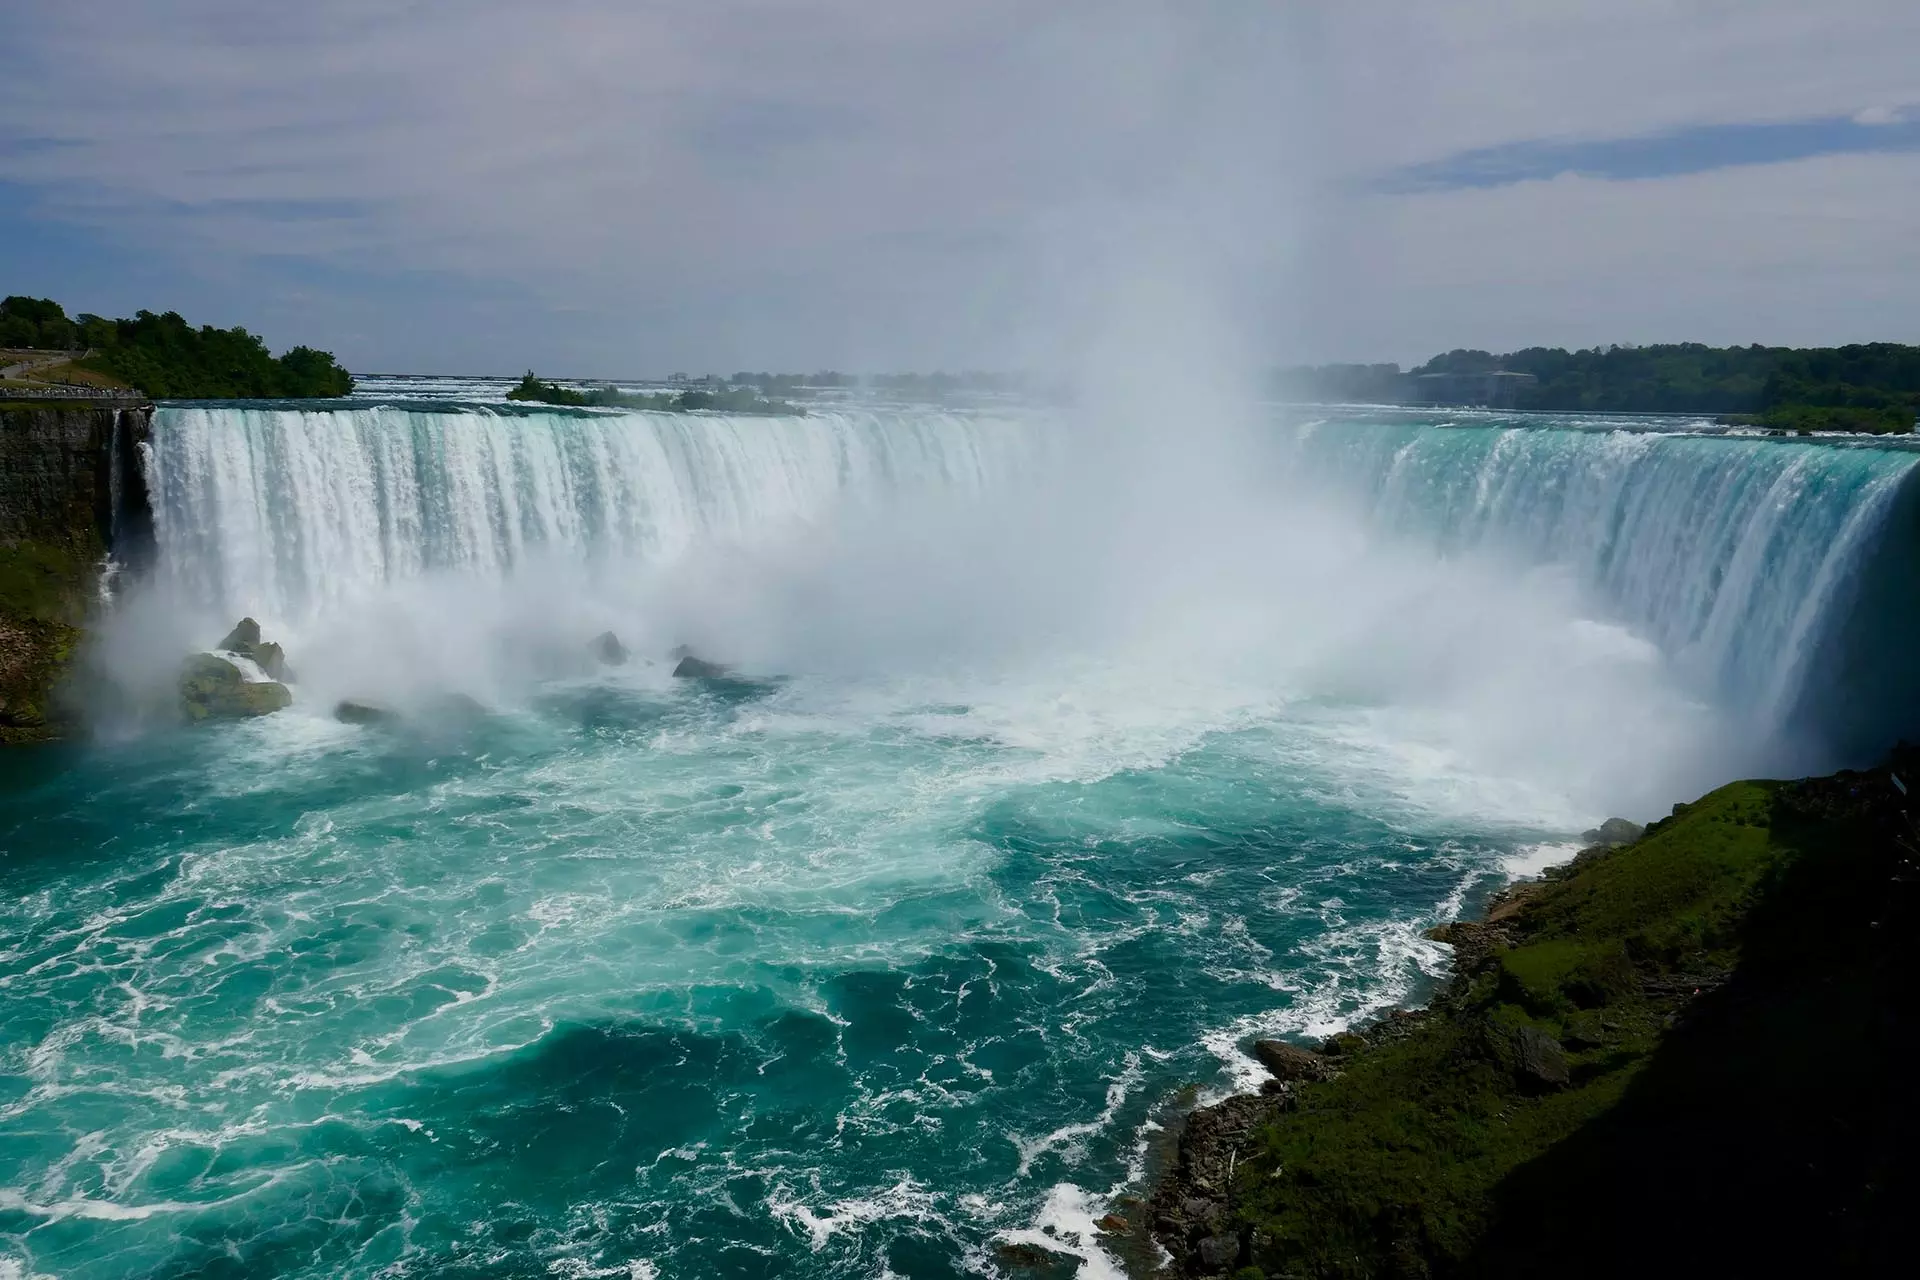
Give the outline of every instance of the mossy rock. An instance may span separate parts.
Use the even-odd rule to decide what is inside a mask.
[[[19,618],[0,614],[0,729],[8,730],[6,741],[29,741],[54,735],[56,718],[55,699],[57,688],[79,646],[81,631],[62,622],[41,618]]]
[[[248,718],[270,714],[291,706],[292,694],[285,685],[275,681],[249,682],[233,663],[215,654],[199,654],[189,658],[183,666],[179,683],[182,714],[191,722],[219,719]]]

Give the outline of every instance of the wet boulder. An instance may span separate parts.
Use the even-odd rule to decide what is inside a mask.
[[[383,725],[395,723],[400,719],[399,713],[387,707],[353,700],[342,700],[334,708],[334,718],[343,723],[363,725]]]
[[[245,617],[214,647],[219,651],[236,654],[254,663],[271,681],[282,682],[289,681],[293,678],[287,666],[282,647],[276,642],[264,642],[259,624],[250,617]]]
[[[1025,1240],[1002,1242],[994,1250],[998,1262],[1011,1274],[1038,1280],[1055,1280],[1076,1275],[1084,1260],[1077,1255]]]
[[[292,695],[286,685],[276,681],[250,681],[235,663],[216,653],[192,655],[183,665],[178,684],[181,712],[188,721],[197,722],[213,719],[239,719],[270,714],[291,705]]]
[[[1254,1042],[1253,1053],[1277,1081],[1285,1082],[1318,1080],[1326,1078],[1331,1072],[1321,1055],[1284,1041],[1273,1039],[1267,1039]]]
[[[243,617],[227,635],[215,647],[220,650],[246,654],[252,647],[261,643],[263,636],[258,622],[250,617]]]
[[[731,671],[730,667],[702,659],[690,653],[685,653],[678,661],[671,675],[676,678],[694,678],[707,679],[724,677]]]
[[[612,631],[605,631],[588,643],[589,651],[600,664],[611,666],[621,666],[627,663],[630,655],[629,651]]]

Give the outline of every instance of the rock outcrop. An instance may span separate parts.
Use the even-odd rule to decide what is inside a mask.
[[[1598,827],[1584,832],[1581,839],[1591,846],[1613,846],[1629,844],[1642,837],[1645,827],[1622,818],[1612,817],[1607,819]]]
[[[276,681],[250,681],[234,662],[217,654],[208,653],[191,656],[183,666],[179,682],[181,711],[188,721],[197,722],[213,719],[238,719],[270,714],[290,706],[293,698],[287,686]]]
[[[1280,1040],[1267,1039],[1254,1042],[1253,1054],[1268,1070],[1275,1079],[1282,1082],[1326,1079],[1331,1072],[1329,1066],[1320,1054]]]
[[[602,633],[589,642],[589,649],[594,658],[601,664],[611,666],[623,666],[629,661],[630,652],[612,631]]]
[[[292,695],[285,682],[289,676],[282,649],[277,643],[263,642],[258,622],[244,617],[219,643],[215,652],[192,655],[184,662],[178,684],[181,710],[187,721],[246,718],[269,714],[291,705]],[[236,659],[244,659],[268,678],[264,680],[251,680]]]
[[[1534,1091],[1542,1091],[1563,1088],[1570,1083],[1570,1070],[1565,1052],[1557,1040],[1535,1026],[1523,1025],[1511,1032],[1513,1064],[1516,1077],[1524,1088]]]
[[[110,553],[129,568],[144,568],[151,551],[151,518],[137,451],[148,430],[149,406],[7,404],[0,392],[0,744],[56,737],[73,723],[72,700],[60,695],[82,649],[83,630],[100,599],[101,570]]]
[[[262,642],[260,625],[250,617],[246,617],[216,646],[217,650],[237,654],[253,662],[272,680],[280,682],[291,682],[293,678],[286,664],[282,647],[276,642]]]
[[[672,677],[707,679],[723,677],[730,673],[731,667],[702,659],[689,653],[681,657],[672,672]]]
[[[343,723],[362,725],[384,725],[398,722],[401,718],[398,712],[386,707],[354,700],[341,700],[334,708],[334,718]]]

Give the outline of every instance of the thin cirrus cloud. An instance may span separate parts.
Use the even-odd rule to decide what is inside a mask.
[[[1526,140],[1467,150],[1391,172],[1378,182],[1379,190],[1403,194],[1477,188],[1495,188],[1568,176],[1614,181],[1666,179],[1742,166],[1782,164],[1830,155],[1920,152],[1920,113],[1910,108],[1876,107],[1851,115],[1768,122],[1699,125],[1636,136],[1588,140]]]

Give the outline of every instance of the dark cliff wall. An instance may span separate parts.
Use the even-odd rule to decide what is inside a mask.
[[[149,555],[151,520],[138,453],[150,425],[151,406],[128,406],[0,404],[0,742],[31,740],[57,735],[64,715],[58,688],[77,652],[83,628],[98,599],[99,571],[109,551],[138,566]]]

